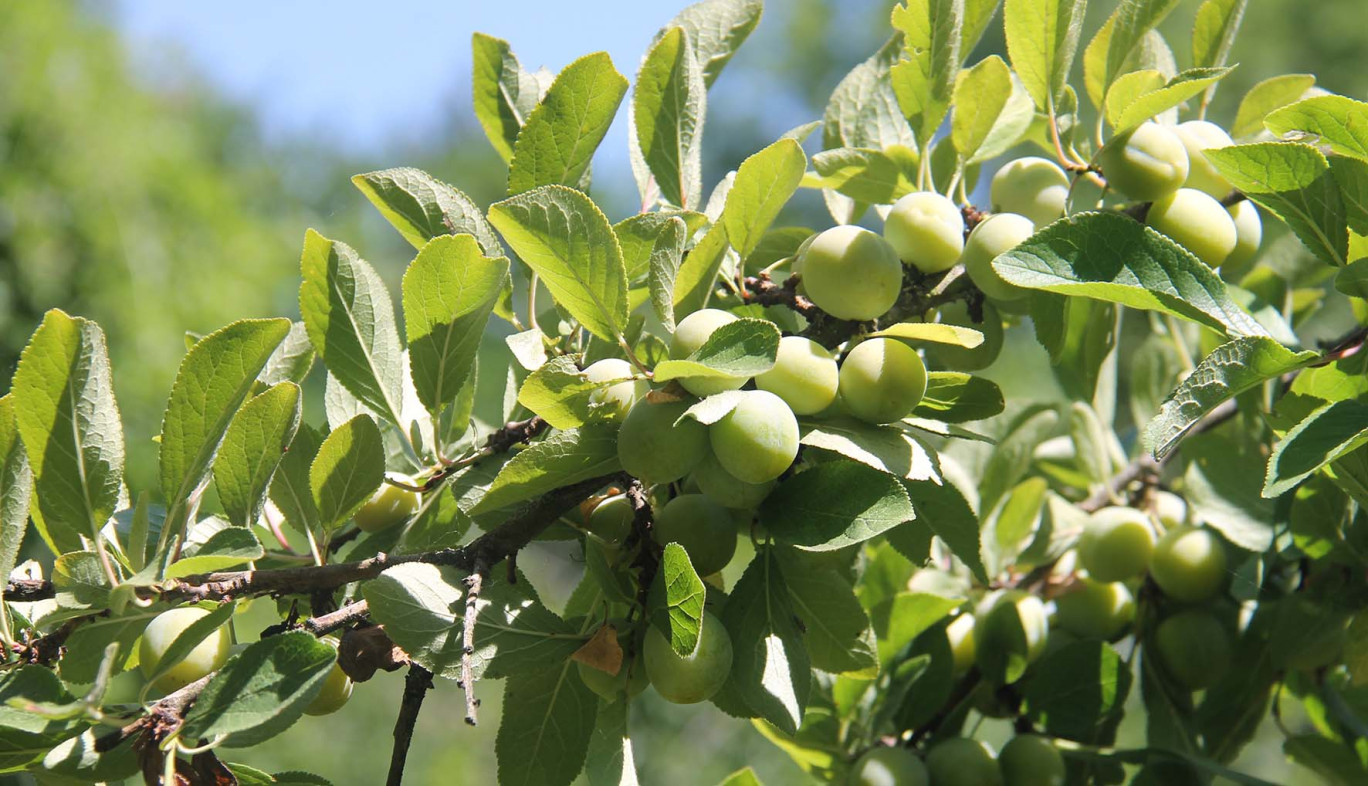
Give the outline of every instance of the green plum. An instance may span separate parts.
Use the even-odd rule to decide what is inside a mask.
[[[1249,270],[1256,258],[1262,241],[1262,224],[1260,214],[1256,206],[1248,200],[1242,200],[1226,209],[1234,222],[1237,240],[1234,248],[1227,257],[1220,270],[1222,277],[1236,282]]]
[[[915,351],[895,339],[874,338],[862,342],[850,350],[842,362],[839,373],[839,389],[844,406],[858,419],[877,424],[896,422],[910,414],[926,393],[927,375],[924,363]]]
[[[375,532],[384,530],[407,521],[421,505],[420,493],[385,482],[358,510],[354,516],[354,521],[358,528],[364,532]],[[412,479],[406,477],[398,478],[400,482],[411,483]]]
[[[737,537],[730,511],[703,494],[682,494],[669,501],[655,512],[652,534],[657,542],[663,545],[674,542],[682,546],[688,554],[695,570],[701,576],[713,574],[726,566],[735,554]]]
[[[980,604],[974,629],[976,664],[993,682],[1009,684],[1019,679],[1028,665],[1035,662],[1043,654],[1049,635],[1049,622],[1043,602],[1036,596],[1021,590],[1001,590],[988,594]]]
[[[1018,300],[1028,295],[1029,291],[1007,283],[992,267],[992,261],[1002,254],[1012,249],[1032,236],[1036,228],[1031,220],[1021,215],[1012,213],[1000,213],[989,216],[975,227],[966,240],[962,258],[967,273],[976,286],[990,299],[1002,301]]]
[[[911,751],[904,747],[881,746],[872,749],[863,754],[855,763],[851,769],[847,782],[851,786],[929,786],[929,775],[923,762]]]
[[[645,669],[651,683],[665,700],[678,704],[692,704],[707,700],[717,692],[725,682],[730,672],[733,659],[732,641],[723,624],[712,613],[704,612],[698,644],[693,654],[681,657],[676,653],[659,629],[653,625],[647,630],[644,646]]]
[[[973,614],[964,613],[954,618],[947,626],[945,631],[953,657],[953,676],[960,676],[967,672],[975,663],[975,641],[974,637],[975,623],[975,618]]]
[[[1104,582],[1122,581],[1144,573],[1149,566],[1154,544],[1153,529],[1147,516],[1139,511],[1129,507],[1107,507],[1092,514],[1080,538],[1078,549],[1079,561],[1093,579]]]
[[[756,387],[777,395],[787,403],[795,415],[813,415],[827,408],[837,397],[839,379],[837,362],[831,352],[812,340],[801,336],[786,336],[781,339],[774,367],[755,377]]]
[[[229,657],[231,642],[228,628],[222,625],[196,645],[183,659],[168,670],[151,685],[154,691],[170,693],[195,681],[222,667]],[[161,660],[176,639],[190,626],[211,613],[199,607],[182,607],[168,610],[155,617],[144,629],[139,647],[139,665],[145,677],[153,678]]]
[[[1060,627],[1081,637],[1111,640],[1125,633],[1135,621],[1136,609],[1132,595],[1125,585],[1119,582],[1102,582],[1091,579],[1080,579],[1076,586],[1055,600],[1057,613],[1055,619]]]
[[[1017,159],[1005,164],[995,174],[990,185],[990,201],[994,212],[1015,213],[1026,217],[1039,229],[1064,216],[1069,186],[1069,177],[1055,162],[1039,157],[1030,156]]]
[[[1134,129],[1110,140],[1099,153],[1098,161],[1109,186],[1136,200],[1153,201],[1173,192],[1182,186],[1188,177],[1189,165],[1187,151],[1178,135],[1168,127],[1147,121]]]
[[[609,544],[619,544],[624,542],[631,530],[635,516],[635,512],[629,499],[622,493],[601,500],[590,512],[586,522],[585,529],[599,537]]]
[[[877,233],[855,226],[843,225],[828,229],[816,236],[800,258],[802,279],[805,293],[819,309],[839,319],[863,321],[875,319],[889,310],[896,302],[902,287],[903,266],[892,246]]]
[[[998,762],[1003,774],[1004,786],[1064,786],[1067,776],[1066,765],[1058,749],[1045,737],[1032,734],[1019,734],[1007,742],[999,753]]]
[[[717,329],[738,319],[734,314],[717,309],[702,309],[688,315],[679,321],[670,342],[670,358],[684,360],[699,349]],[[694,377],[679,379],[680,384],[692,394],[702,397],[742,387],[747,381],[747,377]]]
[[[649,485],[672,482],[683,478],[698,465],[708,452],[708,427],[691,418],[678,420],[692,402],[651,402],[648,397],[635,403],[620,427],[617,444],[619,458],[624,470]]]
[[[620,419],[625,416],[637,399],[644,397],[649,391],[649,384],[644,380],[634,380],[635,371],[628,361],[615,358],[607,358],[589,365],[583,372],[587,380],[598,383],[619,380],[624,380],[598,389],[589,395],[591,403],[605,407],[608,414],[614,419]]]
[[[764,390],[741,391],[739,402],[729,413],[708,427],[713,454],[722,466],[733,476],[747,483],[759,484],[774,480],[791,466],[797,454],[800,435],[796,417],[781,397]]]
[[[1230,183],[1205,156],[1205,150],[1232,146],[1234,142],[1228,133],[1219,126],[1208,121],[1194,120],[1176,125],[1173,130],[1183,144],[1189,159],[1189,171],[1184,187],[1201,191],[1219,200],[1225,197],[1233,190]]]
[[[1150,566],[1150,575],[1166,596],[1182,602],[1197,603],[1209,600],[1220,594],[1227,579],[1227,563],[1225,550],[1220,538],[1209,529],[1202,527],[1182,526],[1170,530],[1156,543]]]
[[[766,498],[775,485],[774,481],[756,484],[743,481],[730,474],[721,464],[710,451],[701,463],[696,467],[691,477],[701,493],[729,508],[741,510],[753,510]]]
[[[1001,314],[992,303],[984,302],[982,306],[982,322],[975,322],[970,315],[966,303],[959,300],[937,307],[937,322],[975,329],[982,333],[984,338],[979,346],[972,348],[959,347],[946,344],[932,344],[927,349],[928,355],[939,364],[949,370],[969,372],[982,369],[992,364],[1001,352],[1005,338]]]
[[[646,673],[643,654],[639,651],[634,660],[623,662],[618,674],[614,675],[576,660],[577,669],[585,685],[607,702],[612,703],[618,700],[622,692],[626,691],[628,698],[634,698],[644,691],[650,683]]]
[[[1188,520],[1188,507],[1186,501],[1181,497],[1169,491],[1157,490],[1152,493],[1151,501],[1154,514],[1165,528],[1172,528],[1180,526]]]
[[[925,274],[942,273],[954,266],[963,251],[965,226],[963,215],[957,205],[947,197],[933,192],[913,192],[903,196],[894,203],[885,219],[883,234],[901,260]]]
[[[1212,685],[1228,670],[1232,658],[1230,638],[1226,630],[1214,616],[1200,608],[1181,612],[1164,620],[1156,629],[1153,643],[1157,650],[1158,659],[1178,683],[1191,690],[1200,690]]]
[[[990,749],[982,742],[967,738],[951,738],[932,746],[926,757],[926,764],[932,786],[1003,786],[1003,775]]]
[[[1151,205],[1146,220],[1149,225],[1187,249],[1210,267],[1215,268],[1221,266],[1237,246],[1237,231],[1233,218],[1215,198],[1195,189],[1182,188],[1158,198]]]
[[[319,716],[331,714],[341,709],[350,700],[353,690],[353,680],[344,672],[339,664],[334,663],[327,675],[319,692],[305,709],[305,714]]]

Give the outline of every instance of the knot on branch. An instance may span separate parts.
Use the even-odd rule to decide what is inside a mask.
[[[410,664],[410,659],[406,652],[391,640],[382,627],[373,625],[361,628],[352,628],[344,633],[339,643],[338,654],[338,665],[355,682],[365,682],[372,678],[377,670],[392,672]]]

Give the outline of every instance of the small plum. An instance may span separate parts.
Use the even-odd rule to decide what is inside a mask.
[[[1181,188],[1154,201],[1147,214],[1146,223],[1188,250],[1211,268],[1221,266],[1237,246],[1237,229],[1231,215],[1215,198],[1195,189]]]
[[[419,493],[390,483],[383,483],[366,503],[354,514],[354,521],[359,529],[368,533],[381,531],[402,523],[408,519],[421,506],[421,497]],[[398,478],[401,482],[410,483],[411,478]]]
[[[597,383],[619,380],[624,380],[598,389],[589,395],[591,403],[604,406],[613,419],[620,419],[625,416],[637,399],[644,397],[649,390],[649,386],[645,380],[632,380],[636,372],[627,361],[616,358],[607,358],[591,364],[584,369],[585,379]]]
[[[707,700],[717,692],[725,682],[730,672],[733,659],[732,639],[723,625],[712,613],[704,612],[698,644],[693,653],[682,657],[677,654],[661,632],[654,625],[647,630],[644,646],[645,670],[657,692],[668,701],[678,704],[692,704]]]
[[[1209,529],[1201,527],[1182,526],[1170,530],[1156,543],[1150,566],[1150,575],[1169,598],[1186,603],[1200,603],[1216,597],[1225,585],[1227,560],[1221,539]]]
[[[708,427],[690,418],[679,420],[691,402],[666,402],[656,403],[644,398],[633,405],[619,430],[617,445],[620,461],[625,471],[649,484],[666,483],[681,479],[694,469],[708,452]]]
[[[1168,127],[1147,121],[1134,129],[1110,140],[1099,154],[1098,160],[1109,185],[1135,200],[1154,201],[1179,189],[1188,178],[1189,166],[1187,151],[1178,135]]]
[[[927,378],[925,365],[915,351],[897,340],[886,338],[873,338],[859,344],[849,351],[840,367],[839,384],[841,398],[851,414],[863,421],[879,424],[896,422],[911,413],[925,394]]]
[[[1093,579],[1104,582],[1122,581],[1144,573],[1150,564],[1154,541],[1153,529],[1146,515],[1135,509],[1126,507],[1108,507],[1093,513],[1086,525],[1078,545],[1079,561]]]
[[[911,265],[924,274],[940,273],[954,266],[963,251],[965,226],[963,215],[953,201],[943,195],[932,192],[913,192],[903,196],[894,203],[884,222],[884,236],[902,261]]]
[[[718,309],[702,309],[688,315],[679,321],[670,342],[670,358],[685,359],[702,347],[717,329],[738,319],[734,314]],[[692,394],[702,397],[742,387],[748,379],[744,377],[694,377],[679,379],[680,384]]]
[[[785,401],[796,415],[813,415],[827,408],[836,399],[839,380],[837,362],[831,352],[812,340],[802,336],[786,336],[781,338],[774,366],[755,378],[756,387],[777,395]]]
[[[774,480],[791,466],[797,454],[800,435],[796,417],[781,397],[764,390],[741,391],[739,402],[729,413],[708,427],[713,454],[725,470],[738,479],[748,483],[759,484]]]
[[[994,213],[1008,212],[1025,216],[1039,229],[1064,216],[1069,183],[1067,174],[1054,162],[1040,157],[1028,156],[1008,162],[996,172],[990,185],[990,200]]]
[[[229,657],[231,642],[227,627],[223,626],[216,629],[200,642],[179,662],[174,665],[153,683],[152,688],[160,692],[169,693],[193,682],[222,667]],[[171,609],[158,615],[144,629],[139,647],[139,665],[145,677],[153,677],[161,660],[174,642],[186,629],[210,613],[204,609],[192,606]]]
[[[685,549],[696,572],[703,577],[721,570],[730,562],[736,551],[737,537],[730,511],[703,494],[681,494],[656,510],[652,534],[659,544],[677,543]]]
[[[1193,120],[1176,125],[1173,130],[1185,147],[1189,161],[1189,172],[1184,187],[1201,191],[1219,200],[1228,195],[1232,190],[1231,184],[1204,155],[1206,150],[1231,146],[1235,143],[1226,131],[1214,123],[1201,120]]]
[[[975,227],[966,241],[962,258],[967,273],[976,286],[989,298],[1002,301],[1014,301],[1025,297],[1029,291],[1008,283],[992,267],[992,261],[1002,254],[1012,249],[1032,236],[1035,230],[1031,220],[1021,215],[1012,213],[999,213],[990,216]]]

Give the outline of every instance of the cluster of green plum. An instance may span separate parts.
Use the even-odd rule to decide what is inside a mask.
[[[1062,786],[1066,779],[1066,768],[1061,754],[1048,739],[1037,735],[1020,734],[1008,741],[996,757],[986,744],[970,738],[950,738],[933,745],[922,760],[909,748],[881,746],[871,749],[858,759],[851,771],[849,782],[853,786]]]

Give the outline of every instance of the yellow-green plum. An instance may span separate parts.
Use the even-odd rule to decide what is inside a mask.
[[[619,494],[604,499],[597,504],[590,513],[586,522],[585,528],[611,545],[622,543],[630,533],[635,514],[630,501],[625,495]]]
[[[998,763],[1002,771],[1004,786],[1064,786],[1067,776],[1066,765],[1058,749],[1046,738],[1031,734],[1021,734],[1014,737],[1004,745],[998,756]]]
[[[1233,220],[1236,231],[1236,244],[1221,267],[1221,275],[1228,280],[1237,281],[1249,270],[1257,255],[1262,241],[1262,224],[1260,215],[1256,206],[1248,200],[1243,200],[1225,209]]]
[[[839,390],[845,407],[858,419],[877,424],[896,422],[910,414],[924,396],[927,382],[926,366],[915,351],[897,340],[886,338],[873,338],[858,344],[844,357],[839,372]]]
[[[971,328],[983,334],[983,342],[974,348],[959,347],[947,344],[933,344],[928,346],[927,353],[936,362],[947,369],[957,371],[973,371],[985,368],[993,363],[1000,353],[1005,339],[1001,314],[993,304],[986,302],[982,304],[982,321],[976,323],[969,314],[967,303],[961,301],[954,301],[937,308],[937,322]]]
[[[781,338],[774,366],[769,370],[755,377],[756,387],[781,397],[796,415],[813,415],[827,408],[837,397],[839,379],[837,362],[831,352],[812,340],[801,336],[786,336]]]
[[[1002,301],[1019,300],[1027,295],[1028,291],[1006,282],[991,265],[992,261],[1002,254],[1014,248],[1034,234],[1034,225],[1030,219],[1015,213],[997,213],[979,223],[971,232],[965,243],[962,259],[967,273],[976,286],[989,298]]]
[[[1135,619],[1136,609],[1132,595],[1125,585],[1119,582],[1102,582],[1091,579],[1082,579],[1071,590],[1056,598],[1056,624],[1080,637],[1110,640],[1121,635],[1129,629]]]
[[[688,315],[679,321],[670,342],[670,357],[674,359],[685,359],[702,347],[717,329],[738,319],[734,314],[717,309],[702,309]],[[680,384],[692,394],[702,397],[742,387],[747,381],[747,377],[694,377],[679,379]]]
[[[1001,590],[988,594],[980,604],[974,629],[976,663],[986,676],[997,683],[1011,683],[1019,679],[1028,665],[1035,662],[1044,653],[1049,634],[1048,618],[1043,602],[1036,596],[1021,590]]]
[[[1154,642],[1159,660],[1177,682],[1190,690],[1201,690],[1213,684],[1228,670],[1231,660],[1231,646],[1228,632],[1213,615],[1199,608],[1181,612],[1161,622],[1155,632]]]
[[[774,481],[756,484],[743,481],[737,478],[725,469],[713,454],[710,452],[696,468],[691,476],[694,482],[702,493],[725,507],[738,510],[753,510],[766,498],[775,485]]]
[[[914,192],[905,195],[895,202],[885,220],[883,232],[886,239],[901,260],[925,274],[940,273],[954,266],[963,250],[965,226],[963,215],[954,202],[941,194],[930,192]]]
[[[932,786],[1003,786],[1003,776],[991,750],[982,742],[967,738],[953,738],[942,741],[931,748],[926,757],[926,764]]]
[[[656,541],[663,546],[672,542],[677,543],[685,549],[696,572],[703,577],[721,570],[730,562],[736,551],[737,536],[730,511],[703,494],[681,494],[656,510],[652,533]]]
[[[847,781],[850,786],[927,786],[930,782],[929,775],[923,762],[909,748],[881,746],[872,749],[863,754],[855,763],[851,769]]]
[[[719,690],[729,675],[733,659],[732,641],[724,626],[712,613],[705,612],[700,630],[699,641],[693,653],[682,657],[675,652],[658,628],[651,626],[646,633],[644,647],[645,669],[652,685],[665,700],[678,704],[692,704],[707,700]]]
[[[1144,573],[1150,564],[1154,541],[1153,529],[1146,515],[1135,509],[1126,507],[1108,507],[1095,512],[1086,524],[1078,545],[1079,561],[1093,579],[1104,582],[1122,581]]]
[[[1184,247],[1212,268],[1221,266],[1237,245],[1237,230],[1232,217],[1216,199],[1198,190],[1187,188],[1181,188],[1176,191],[1156,199],[1150,207],[1146,221],[1152,227]]]
[[[196,645],[185,658],[173,666],[151,685],[154,690],[168,694],[222,667],[228,658],[231,644],[229,632],[226,626],[221,626]],[[161,660],[176,639],[190,626],[211,613],[198,607],[182,607],[163,612],[153,619],[144,630],[139,647],[139,665],[145,677],[153,677]]]
[[[349,700],[353,691],[353,680],[344,672],[339,664],[334,663],[323,683],[322,687],[319,692],[306,708],[304,712],[309,715],[318,716],[331,714],[342,708]]]
[[[1204,155],[1206,150],[1231,146],[1234,142],[1228,133],[1219,126],[1208,121],[1194,120],[1176,125],[1173,130],[1183,144],[1189,159],[1189,171],[1184,187],[1201,191],[1219,200],[1233,191],[1231,184]]]
[[[1152,201],[1178,190],[1186,180],[1189,172],[1188,156],[1183,143],[1171,129],[1148,120],[1134,129],[1110,140],[1100,153],[1098,159],[1109,186],[1136,200]]]
[[[607,358],[591,364],[584,369],[585,378],[591,382],[599,383],[617,380],[624,380],[598,389],[589,395],[591,403],[604,406],[607,412],[615,419],[623,418],[638,398],[644,397],[649,390],[649,384],[644,380],[634,380],[635,371],[627,361],[615,358]]]
[[[739,402],[729,413],[708,427],[713,454],[728,473],[747,483],[759,484],[774,480],[791,466],[797,454],[800,434],[795,414],[779,396],[764,390],[741,391]]]
[[[1170,530],[1156,543],[1150,566],[1150,575],[1166,596],[1182,602],[1199,603],[1215,597],[1222,591],[1226,581],[1227,563],[1225,551],[1220,538],[1209,529],[1202,527],[1182,526]]]
[[[1046,226],[1064,215],[1069,186],[1069,178],[1055,162],[1039,157],[1018,158],[1006,164],[995,173],[990,186],[990,201],[994,212],[1015,213],[1026,217],[1038,228]]]
[[[973,614],[964,613],[954,618],[947,626],[945,631],[950,647],[953,659],[953,676],[960,676],[967,672],[975,663],[975,642],[974,638],[975,618]]]
[[[824,231],[816,236],[800,258],[802,279],[806,294],[819,309],[839,319],[863,321],[875,319],[889,310],[897,300],[902,286],[903,266],[892,246],[878,234],[861,227],[842,225]]]
[[[1151,500],[1153,512],[1160,522],[1167,528],[1178,527],[1188,520],[1188,507],[1186,501],[1181,497],[1169,491],[1158,490],[1153,492]]]
[[[405,522],[421,505],[420,493],[385,482],[358,510],[354,517],[357,527],[364,532],[374,532],[381,531]],[[411,478],[397,478],[400,482],[411,483]]]
[[[634,661],[624,661],[615,676],[604,671],[577,661],[576,666],[581,677],[587,687],[606,701],[610,703],[617,701],[625,690],[629,698],[634,698],[644,691],[650,683],[646,673],[643,654],[639,651]]]
[[[694,469],[708,452],[708,427],[691,418],[678,419],[690,407],[690,402],[652,402],[646,397],[634,404],[619,429],[617,447],[620,461],[625,471],[649,484],[666,483],[681,479]]]

